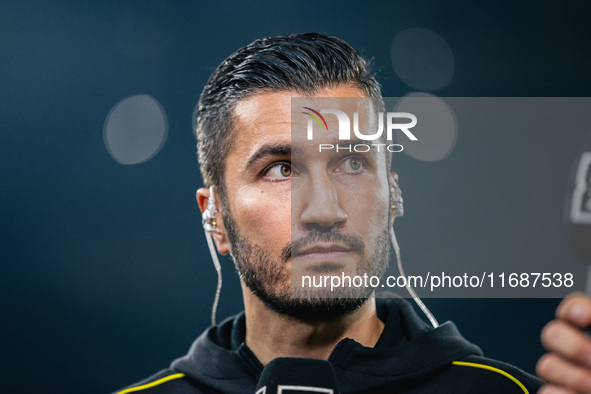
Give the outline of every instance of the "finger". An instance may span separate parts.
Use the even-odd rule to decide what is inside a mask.
[[[556,352],[564,358],[583,365],[591,366],[591,338],[584,334],[580,330],[561,320],[555,320],[548,323],[543,329],[541,335],[541,339],[544,346],[550,351]]]
[[[543,385],[537,392],[537,394],[577,394],[577,392],[572,390],[561,387],[554,385]]]
[[[591,393],[591,371],[586,369],[566,360],[555,354],[550,353],[543,356],[537,364],[536,369],[538,376],[544,380],[554,385],[562,387],[564,389],[568,389],[583,393]]]
[[[581,328],[585,328],[591,325],[591,299],[585,294],[579,292],[577,293],[573,293],[563,300],[557,309],[556,314],[559,319],[565,320]]]

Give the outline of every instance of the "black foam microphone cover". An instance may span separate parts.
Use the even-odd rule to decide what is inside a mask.
[[[338,394],[336,376],[333,367],[328,361],[315,359],[303,358],[283,358],[277,358],[268,363],[263,370],[256,389],[256,394],[296,394],[313,393]]]
[[[575,161],[574,177],[572,177],[571,188],[567,196],[567,207],[566,211],[567,221],[571,243],[576,256],[586,263],[591,264],[591,140],[585,150],[579,155]]]

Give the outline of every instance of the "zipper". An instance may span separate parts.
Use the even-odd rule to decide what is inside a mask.
[[[335,345],[332,349],[327,360],[328,361],[332,363],[334,361],[333,358],[334,354],[338,347],[339,347],[344,344],[347,340],[349,338],[344,338],[336,344]]]
[[[249,364],[257,370],[257,373],[261,373],[264,368],[263,364],[255,353],[244,343],[240,346],[244,351],[247,361],[249,361]]]
[[[252,366],[260,372],[265,368],[263,364],[255,353],[244,343],[241,346],[245,354],[246,358]],[[327,361],[332,363],[334,360],[334,354],[339,347],[343,346],[348,340],[348,338],[344,338],[336,344],[334,346],[329,354]]]

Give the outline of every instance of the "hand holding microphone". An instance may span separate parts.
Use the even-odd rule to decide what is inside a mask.
[[[542,342],[549,352],[541,358],[537,365],[537,374],[549,384],[540,389],[539,393],[591,393],[591,337],[583,331],[591,327],[591,300],[589,296],[591,289],[591,270],[587,280],[587,294],[581,293],[574,293],[561,302],[556,312],[556,319],[547,324],[542,331]],[[578,159],[572,187],[567,198],[567,221],[572,247],[577,257],[586,263],[591,264],[591,143]]]

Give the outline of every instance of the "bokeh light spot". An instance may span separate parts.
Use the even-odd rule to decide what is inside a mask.
[[[412,133],[417,136],[418,141],[402,142],[404,148],[403,152],[409,156],[422,161],[436,161],[444,159],[451,153],[456,144],[458,129],[456,118],[452,108],[441,98],[425,93],[411,93],[400,99],[395,109],[396,112],[406,112],[414,114],[417,118],[417,125],[412,129]]]
[[[431,30],[419,28],[411,28],[400,32],[394,37],[391,47],[391,56],[392,64],[396,73],[403,82],[415,89],[429,91],[440,89],[448,85],[453,78],[455,63],[451,48],[443,38]]]
[[[164,110],[154,98],[148,95],[135,95],[122,100],[113,107],[107,116],[104,126],[103,135],[106,147],[113,159],[122,164],[130,165],[144,162],[154,157],[160,150],[166,141],[168,129],[167,117]]]

